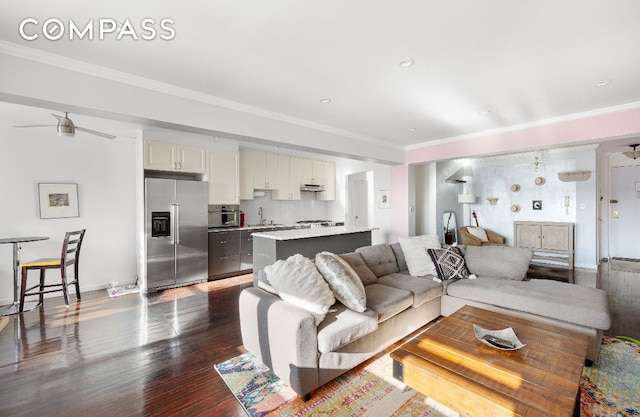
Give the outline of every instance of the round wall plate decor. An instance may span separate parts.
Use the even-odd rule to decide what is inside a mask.
[[[510,209],[511,209],[512,212],[516,213],[520,211],[521,209],[521,207],[519,205],[515,204],[516,205],[512,205]]]
[[[535,184],[539,186],[541,186],[545,184],[546,182],[545,178],[543,177],[537,177],[535,180]]]
[[[515,184],[511,185],[510,189],[512,192],[516,192],[520,191],[521,187],[519,184]]]

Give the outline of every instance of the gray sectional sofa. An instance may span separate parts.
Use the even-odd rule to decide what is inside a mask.
[[[366,295],[366,311],[357,312],[338,302],[332,306],[322,321],[316,325],[316,318],[306,310],[282,299],[269,282],[268,274],[259,273],[257,286],[243,290],[239,300],[241,331],[244,347],[270,368],[301,397],[308,398],[312,391],[359,364],[403,337],[442,315],[446,316],[467,304],[558,325],[588,335],[590,343],[587,359],[592,361],[597,358],[603,330],[608,329],[610,324],[606,294],[602,290],[549,280],[524,280],[533,254],[529,249],[510,247],[461,247],[467,268],[478,279],[459,279],[436,282],[431,275],[418,277],[410,276],[401,244],[395,243],[368,246],[340,256],[360,278]]]

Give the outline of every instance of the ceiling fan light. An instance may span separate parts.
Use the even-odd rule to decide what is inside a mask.
[[[66,111],[64,117],[60,117],[56,126],[56,129],[59,136],[67,136],[74,137],[76,128],[74,124],[67,116]]]
[[[59,136],[69,136],[73,137],[75,134],[75,126],[71,124],[67,124],[59,123],[56,127],[57,132]]]

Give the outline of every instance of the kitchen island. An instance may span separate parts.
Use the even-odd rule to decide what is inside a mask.
[[[363,227],[335,226],[333,227],[318,227],[307,229],[302,229],[262,232],[253,233],[253,263],[254,285],[259,271],[278,260],[283,260],[297,253],[314,260],[316,254],[323,251],[329,251],[337,254],[351,252],[360,247],[371,245],[371,231],[378,228]]]

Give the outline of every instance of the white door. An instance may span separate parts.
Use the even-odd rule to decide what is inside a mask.
[[[640,259],[640,246],[637,242],[640,235],[640,218],[637,217],[640,212],[640,191],[636,191],[636,184],[640,182],[640,166],[612,167],[611,190],[611,200],[617,200],[617,203],[610,203],[610,228],[609,249],[611,258],[625,258]]]
[[[349,175],[348,182],[348,201],[347,216],[346,216],[349,226],[358,226],[365,227],[369,226],[369,214],[373,209],[369,207],[372,201],[369,195],[369,182],[366,173],[355,174]]]

